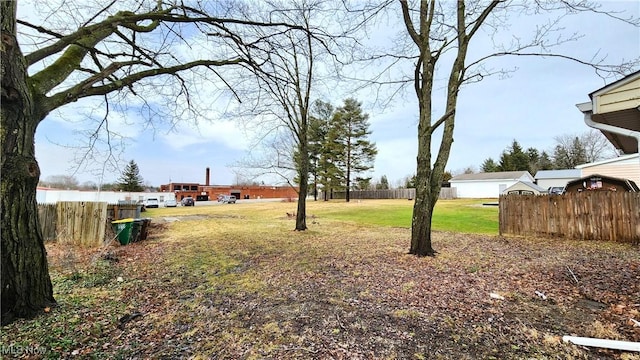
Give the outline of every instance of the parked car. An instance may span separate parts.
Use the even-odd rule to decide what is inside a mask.
[[[177,203],[175,199],[170,199],[165,201],[165,206],[168,207],[177,207]]]
[[[193,198],[191,197],[185,197],[181,202],[182,206],[195,206],[195,202]]]
[[[561,195],[565,193],[565,187],[549,187],[548,190],[548,194],[551,195]]]
[[[145,208],[158,208],[159,206],[159,202],[157,198],[150,198],[146,199],[144,204]]]
[[[232,203],[236,204],[236,197],[233,195],[224,195],[220,201],[223,203],[228,203],[226,204]]]

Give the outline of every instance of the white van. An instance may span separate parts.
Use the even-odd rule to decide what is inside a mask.
[[[157,198],[149,198],[145,200],[145,207],[148,208],[158,208],[159,206],[159,202]]]

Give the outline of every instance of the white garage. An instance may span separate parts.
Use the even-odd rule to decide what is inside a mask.
[[[511,172],[499,172],[468,174],[464,174],[453,177],[450,181],[451,187],[456,188],[457,198],[498,198],[501,193],[518,182],[523,182],[534,183],[534,177],[526,171],[513,171]]]

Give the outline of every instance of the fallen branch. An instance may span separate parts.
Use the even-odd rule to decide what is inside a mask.
[[[124,326],[126,323],[131,321],[138,317],[144,316],[142,315],[144,314],[137,312],[136,312],[132,314],[128,314],[124,316],[123,316],[119,319],[119,323],[118,327],[122,330],[124,330]]]
[[[347,330],[345,326],[342,323],[338,314],[336,312],[335,314],[339,327],[343,329],[343,330]]]
[[[574,273],[569,267],[568,264],[566,267],[568,271],[572,277],[576,284],[576,285],[578,284],[578,280]]]

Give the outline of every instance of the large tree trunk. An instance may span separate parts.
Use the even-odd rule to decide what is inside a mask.
[[[438,121],[432,122],[432,93],[435,68],[440,52],[436,52],[437,56],[433,57],[430,41],[431,26],[434,14],[433,3],[421,2],[419,35],[411,22],[407,0],[401,0],[405,24],[414,41],[420,50],[420,57],[415,70],[414,86],[419,103],[418,150],[416,180],[416,195],[412,223],[412,235],[410,253],[419,256],[433,256],[437,253],[431,246],[431,226],[434,207],[439,197],[442,179],[449,156],[452,143],[455,119],[455,112],[459,90],[464,78],[464,66],[470,37],[465,32],[465,1],[457,1],[457,21],[458,43],[457,55],[453,63],[448,82],[446,112]],[[431,160],[431,140],[434,132],[440,125],[444,125],[439,152],[432,167]],[[495,1],[484,11],[479,24],[485,19],[491,11],[499,2]]]
[[[15,36],[15,18],[16,2],[12,1],[0,2],[2,14],[2,24],[1,77],[2,81],[0,130],[1,150],[1,268],[1,286],[2,324],[8,323],[17,317],[32,317],[48,306],[55,304],[51,281],[49,275],[45,247],[39,224],[36,200],[36,189],[40,173],[35,157],[34,140],[36,128],[41,118],[35,99],[31,96],[27,84],[26,65]]]
[[[421,256],[435,256],[436,252],[432,247],[431,236],[431,232],[433,208],[430,204],[424,204],[416,199],[413,212],[412,231],[410,254]]]
[[[307,138],[307,124],[304,119],[300,128],[300,142],[298,148],[300,154],[299,177],[300,181],[299,186],[298,203],[297,208],[296,225],[295,230],[300,231],[307,230],[306,221],[306,200],[308,192],[309,166],[309,160]]]
[[[427,152],[429,149],[419,145],[419,152],[417,161],[416,188],[416,197],[413,210],[411,243],[410,250],[410,254],[421,256],[434,256],[436,252],[432,247],[431,236],[431,231],[433,210],[439,194],[433,194],[433,188],[431,184],[430,156]],[[423,142],[428,144],[430,140]]]
[[[314,201],[317,201],[318,193],[318,182],[317,171],[314,169],[317,169],[317,164],[314,164],[313,183],[313,189]]]
[[[350,188],[351,182],[350,175],[351,177],[350,170],[350,166],[349,161],[347,165],[346,176],[346,191],[345,198],[346,202],[350,202]]]
[[[296,225],[295,230],[299,231],[303,231],[307,229],[306,222],[306,194],[308,189],[307,180],[302,180],[301,178],[300,185],[300,189],[297,208]]]

